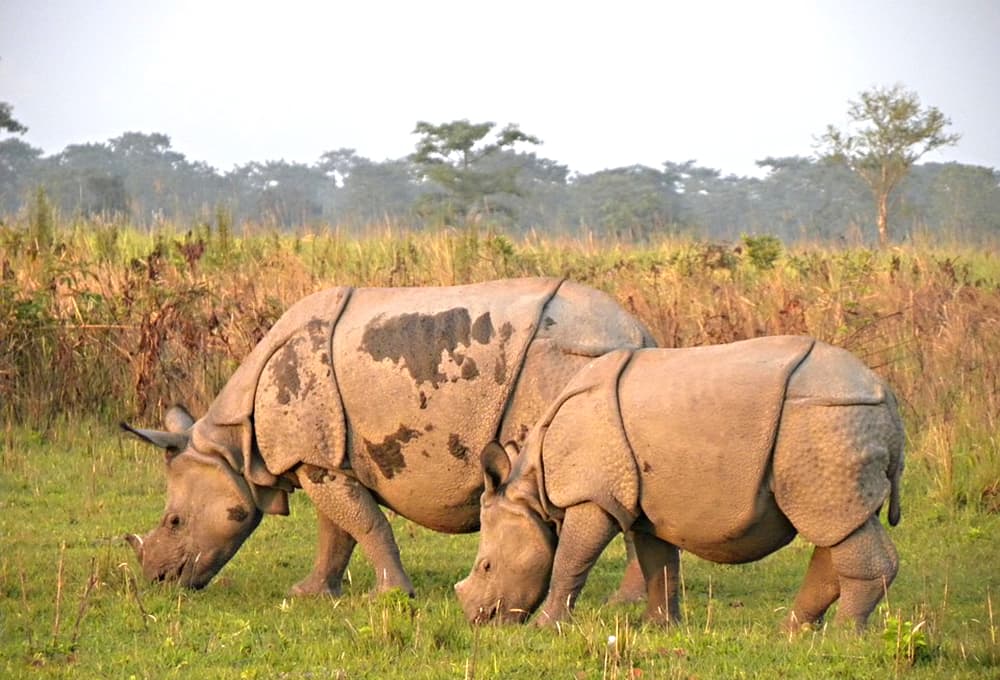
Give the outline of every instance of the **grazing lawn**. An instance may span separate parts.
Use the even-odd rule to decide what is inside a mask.
[[[1000,678],[1000,261],[988,251],[906,246],[885,251],[788,248],[748,240],[742,249],[680,240],[642,246],[578,240],[548,241],[474,233],[378,234],[356,240],[336,233],[247,235],[195,248],[181,230],[150,235],[120,227],[63,224],[61,241],[44,253],[26,241],[16,225],[0,231],[0,538],[0,677],[202,678],[778,678]],[[207,589],[195,592],[144,582],[123,533],[148,531],[159,520],[165,493],[161,454],[119,433],[118,420],[156,428],[165,406],[180,401],[199,415],[238,363],[286,307],[306,293],[331,285],[440,285],[528,275],[564,276],[603,289],[641,319],[663,346],[690,346],[777,333],[806,333],[851,350],[894,385],[908,432],[902,523],[889,531],[901,558],[899,576],[863,636],[827,625],[790,636],[779,628],[808,563],[811,547],[800,540],[758,563],[725,567],[683,555],[684,622],[669,630],[642,624],[640,604],[606,604],[625,564],[622,541],[613,542],[591,575],[572,621],[557,630],[466,625],[451,588],[472,565],[477,537],[436,534],[395,516],[391,522],[418,597],[371,596],[372,570],[358,551],[342,598],[288,598],[287,591],[312,565],[316,529],[312,506],[303,493],[293,494],[291,517],[268,517]]]

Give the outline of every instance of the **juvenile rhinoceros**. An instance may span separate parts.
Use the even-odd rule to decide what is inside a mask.
[[[877,516],[883,503],[889,499],[889,522],[895,526],[900,516],[899,483],[903,465],[903,430],[893,395],[883,381],[847,352],[806,337],[782,336],[690,349],[617,350],[588,364],[568,385],[533,429],[513,466],[494,443],[481,454],[485,480],[478,554],[470,575],[455,587],[466,616],[475,623],[493,619],[523,621],[542,604],[536,622],[543,625],[566,617],[599,554],[618,531],[631,531],[647,588],[647,617],[665,623],[678,619],[679,547],[716,563],[741,563],[760,559],[790,542],[797,532],[817,547],[787,622],[790,627],[818,621],[839,596],[838,618],[863,626],[897,572],[897,554]]]
[[[318,510],[319,545],[312,573],[292,589],[295,594],[340,593],[342,577],[357,542],[375,568],[376,588],[413,591],[381,504],[423,526],[443,532],[469,532],[478,529],[482,476],[478,454],[490,439],[517,444],[567,381],[589,360],[614,348],[652,346],[647,330],[605,294],[571,282],[554,279],[520,279],[453,287],[427,288],[336,288],[312,294],[289,309],[245,359],[202,418],[196,421],[181,408],[168,411],[166,432],[123,427],[166,451],[168,502],[160,524],[145,536],[128,535],[148,579],[175,580],[194,588],[204,587],[240,547],[265,514],[288,514],[287,494],[302,487]]]

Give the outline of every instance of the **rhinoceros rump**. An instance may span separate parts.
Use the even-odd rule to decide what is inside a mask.
[[[201,419],[195,421],[179,408],[167,413],[167,432],[125,428],[166,451],[168,502],[160,525],[144,536],[129,535],[147,577],[197,587],[206,585],[258,524],[263,514],[288,514],[287,494],[297,488],[307,491],[319,513],[319,546],[312,573],[292,589],[296,593],[339,593],[343,574],[357,542],[375,567],[378,590],[396,587],[413,592],[380,504],[422,525],[443,532],[474,532],[479,526],[479,500],[483,486],[479,453],[490,439],[511,443],[512,451],[562,387],[588,360],[617,348],[653,345],[646,330],[607,295],[580,285],[555,279],[520,279],[442,288],[334,288],[311,295],[289,309],[242,363]]]
[[[532,431],[514,466],[494,443],[482,453],[486,489],[482,498],[480,546],[472,572],[455,587],[467,617],[476,623],[495,618],[520,622],[541,606],[537,621],[543,625],[566,617],[597,558],[617,531],[631,531],[647,588],[649,618],[667,623],[678,618],[678,547],[717,563],[755,561],[789,543],[797,532],[817,547],[787,623],[790,627],[818,621],[839,596],[838,618],[862,626],[897,573],[897,554],[877,515],[888,499],[890,524],[899,522],[899,481],[903,466],[903,432],[894,397],[883,381],[847,352],[809,338],[784,336],[692,349],[617,350],[588,364],[568,385]]]

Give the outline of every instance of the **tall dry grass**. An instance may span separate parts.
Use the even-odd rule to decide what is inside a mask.
[[[784,250],[772,240],[750,238],[735,246],[672,239],[644,247],[588,237],[554,239],[534,234],[520,240],[478,230],[414,233],[391,223],[372,228],[363,236],[326,229],[292,235],[250,229],[238,237],[225,225],[202,225],[189,232],[169,227],[149,235],[116,223],[59,224],[53,237],[35,239],[31,223],[0,228],[0,412],[5,421],[42,428],[65,414],[94,414],[101,418],[155,420],[167,404],[182,402],[201,412],[241,360],[288,305],[310,292],[332,285],[371,286],[451,285],[505,277],[562,275],[607,291],[647,324],[662,347],[692,346],[781,333],[805,333],[853,351],[895,386],[907,422],[911,463],[929,467],[930,492],[954,508],[970,505],[1000,512],[1000,260],[989,251],[912,245],[883,251],[815,246]]]

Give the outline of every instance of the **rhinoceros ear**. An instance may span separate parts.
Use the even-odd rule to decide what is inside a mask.
[[[170,407],[164,416],[164,422],[168,432],[175,433],[181,433],[186,431],[194,425],[194,419],[184,406],[180,405],[175,405]]]
[[[481,454],[481,463],[484,475],[485,489],[487,494],[494,494],[497,488],[503,484],[509,476],[511,468],[510,460],[505,449],[497,441],[490,441],[484,448]]]
[[[132,434],[147,442],[165,450],[170,454],[175,454],[181,452],[187,447],[189,440],[189,435],[185,432],[162,432],[162,431],[133,428],[126,423],[119,424],[123,430]]]

